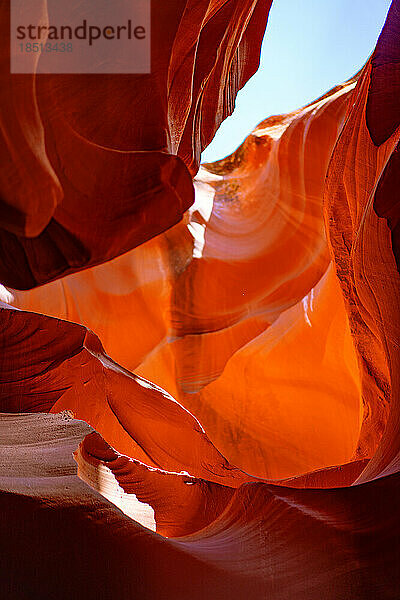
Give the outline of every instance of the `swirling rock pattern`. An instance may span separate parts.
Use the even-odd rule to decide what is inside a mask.
[[[1,593],[8,598],[89,598],[258,599],[397,600],[400,586],[399,447],[399,267],[400,261],[398,184],[400,131],[398,105],[400,50],[400,0],[394,0],[375,50],[359,76],[292,114],[271,117],[259,125],[231,157],[202,167],[195,178],[196,200],[180,222],[151,240],[139,224],[137,230],[148,241],[114,260],[62,278],[68,269],[55,274],[52,251],[28,284],[22,269],[13,275],[30,286],[60,278],[28,293],[0,287],[0,504]],[[170,10],[172,59],[166,52],[161,59],[176,65],[168,103],[168,123],[177,125],[165,155],[185,168],[190,181],[180,211],[189,207],[200,150],[232,107],[221,90],[237,90],[253,70],[251,40],[257,45],[269,2],[201,2],[164,5],[154,20]],[[67,187],[47,154],[53,142],[69,148],[69,133],[61,130],[51,143],[36,114],[28,114],[35,138],[37,186],[49,211]],[[23,217],[22,188],[5,180],[16,199],[4,220],[36,238],[38,222]],[[205,52],[210,39],[219,42],[217,54]],[[70,159],[70,177],[79,174],[79,166]],[[20,175],[22,159],[17,156],[11,167]],[[107,122],[99,136],[113,135]],[[182,85],[189,73],[193,74],[189,88]],[[98,256],[98,263],[118,254],[111,254]],[[26,206],[35,207],[34,194]]]
[[[34,75],[10,74],[9,25],[10,2],[3,0],[0,26],[2,35],[0,74],[2,83],[0,96],[2,132],[1,169],[0,276],[1,282],[20,289],[28,289],[64,275],[106,261],[135,247],[177,223],[193,201],[191,174],[197,171],[201,151],[209,143],[222,120],[232,112],[236,94],[258,67],[259,50],[272,0],[204,0],[172,1],[154,0],[152,8],[151,34],[151,75],[145,75]],[[38,4],[37,23],[55,0],[44,0]]]
[[[373,56],[367,64],[359,81],[354,97],[354,103],[332,157],[325,193],[325,206],[328,236],[347,309],[359,360],[364,408],[364,417],[360,444],[376,451],[361,480],[387,472],[398,453],[396,406],[399,386],[398,342],[399,336],[399,285],[397,231],[399,204],[393,192],[394,179],[398,177],[397,148],[400,134],[396,114],[399,60],[399,41],[395,34],[400,26],[400,2],[393,2]],[[364,165],[362,169],[357,168],[358,164]],[[382,121],[379,116],[385,113]]]
[[[322,203],[324,180],[331,152],[336,141],[355,82],[334,89],[305,108],[263,121],[232,156],[212,165],[203,166],[195,180],[196,200],[182,224],[116,260],[27,293],[14,292],[16,306],[84,323],[98,334],[109,353],[127,367],[162,386],[198,417],[217,446],[234,463],[253,475],[277,479],[296,476],[308,471],[365,457],[366,453],[355,456],[361,417],[358,367],[340,289],[332,271],[325,235]]]

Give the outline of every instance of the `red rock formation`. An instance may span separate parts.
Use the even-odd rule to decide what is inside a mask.
[[[400,135],[397,110],[400,56],[398,34],[400,27],[400,3],[393,2],[373,56],[367,64],[358,83],[352,106],[331,160],[325,194],[325,209],[328,236],[344,298],[357,351],[361,375],[364,416],[359,445],[371,453],[378,448],[362,477],[363,481],[386,472],[391,472],[397,464],[398,444],[398,415],[397,400],[400,382],[398,343],[400,328],[399,316],[400,310],[397,228],[399,204],[393,189],[399,174],[397,154]]]
[[[232,598],[267,597],[278,600],[298,597],[305,600],[311,597],[369,599],[381,597],[396,598],[398,589],[399,523],[398,512],[393,510],[400,493],[398,476],[386,477],[363,485],[331,490],[299,490],[256,483],[243,485],[235,493],[223,513],[210,525],[200,532],[177,539],[166,539],[141,526],[83,483],[76,475],[72,453],[82,438],[90,432],[89,426],[62,415],[39,415],[4,415],[1,422],[0,462],[2,471],[0,501],[2,514],[8,517],[0,520],[0,543],[3,557],[7,557],[6,567],[2,571],[2,592],[6,597],[21,598],[31,596],[51,597],[56,589],[57,598],[65,599],[83,594],[88,598],[129,598],[135,595],[151,600],[158,597],[186,600],[188,595],[199,600],[211,597],[220,600],[230,594]],[[16,461],[9,460],[11,450]]]
[[[2,378],[0,402],[4,412],[37,412],[70,410],[79,418],[86,421],[94,427],[117,449],[152,466],[171,471],[185,470],[198,477],[204,477],[217,482],[223,481],[236,486],[247,479],[240,471],[231,467],[210,442],[198,421],[169,395],[153,384],[128,372],[105,355],[99,340],[94,334],[81,326],[36,314],[7,308],[0,308],[1,320],[1,346],[0,371]]]
[[[356,87],[350,82],[298,112],[265,121],[232,157],[203,168],[197,180],[198,201],[182,223],[125,256],[26,294],[15,292],[15,302],[23,311],[3,304],[0,310],[0,404],[4,413],[0,419],[0,514],[0,556],[7,557],[0,582],[4,598],[50,597],[199,599],[245,598],[355,600],[398,599],[400,546],[399,403],[399,209],[398,194],[400,123],[398,115],[400,0],[394,0],[375,51],[363,70]],[[225,12],[247,6],[227,2],[207,23],[206,31],[215,36],[222,22],[230,23],[221,56],[229,55],[234,22],[242,13]],[[135,374],[108,358],[96,334],[105,334],[107,351],[116,350]],[[79,321],[82,325],[30,312],[27,308]],[[181,152],[190,137],[181,123]],[[171,105],[177,119],[182,118],[176,99]],[[138,374],[162,384],[174,397]],[[187,36],[197,37],[195,18]],[[198,68],[205,68],[210,57],[205,54]],[[182,13],[181,24],[186,25],[190,12]]]
[[[2,85],[0,98],[3,139],[0,176],[2,183],[0,246],[0,281],[20,289],[31,288],[72,272],[101,263],[130,250],[178,222],[193,200],[191,176],[197,171],[201,150],[209,143],[222,120],[232,112],[236,94],[257,68],[260,46],[272,0],[229,0],[222,3],[217,0],[189,1],[185,2],[154,0],[152,7],[151,38],[151,75],[21,75],[9,73],[9,2],[4,0],[0,25],[2,36],[0,72]],[[43,1],[43,12],[53,0]]]
[[[232,156],[201,169],[196,181],[196,202],[183,223],[119,259],[27,293],[14,293],[17,306],[84,323],[99,335],[109,354],[128,367],[165,388],[198,417],[218,448],[234,463],[253,475],[275,479],[300,475],[311,470],[350,461],[355,455],[361,418],[359,380],[356,360],[339,288],[332,273],[319,282],[329,266],[322,207],[323,185],[329,158],[344,118],[348,100],[355,84],[351,82],[333,90],[315,102],[288,115],[273,117],[260,124]],[[326,324],[330,317],[334,321],[328,330]]]

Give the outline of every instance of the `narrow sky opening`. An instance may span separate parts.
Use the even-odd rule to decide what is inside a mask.
[[[262,48],[260,69],[238,94],[235,111],[221,126],[212,142],[202,155],[202,162],[210,162],[224,157],[234,151],[257,124],[268,116],[292,111],[310,102],[331,88],[354,75],[364,64],[373,50],[390,5],[390,0],[274,0]]]

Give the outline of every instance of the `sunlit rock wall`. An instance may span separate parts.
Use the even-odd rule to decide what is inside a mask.
[[[84,598],[259,599],[397,600],[400,586],[399,379],[399,177],[400,1],[394,0],[374,52],[359,75],[302,109],[261,122],[232,156],[197,169],[200,152],[233,106],[232,96],[255,69],[270,2],[155,3],[154,24],[168,21],[170,36],[149,85],[145,94],[154,93],[156,116],[134,111],[129,135],[104,117],[115,108],[103,109],[102,119],[85,80],[43,78],[36,89],[29,78],[7,79],[4,61],[2,101],[6,142],[1,174],[3,211],[0,325],[0,518],[1,593],[6,598]],[[155,212],[129,195],[130,212],[118,213],[130,183],[118,177],[119,169],[137,182],[135,169],[128,168],[133,142],[145,150],[145,180],[155,186],[140,188]],[[135,105],[138,86],[128,80],[124,89],[113,79],[99,79],[97,92],[121,111]],[[103,174],[103,160],[117,138],[125,144]],[[107,199],[86,193],[93,183],[105,194],[112,182],[114,192]],[[42,117],[55,103],[64,109],[42,121]],[[83,204],[73,181],[87,185]],[[67,84],[74,93],[70,105],[61,92]],[[94,166],[91,177],[82,176],[86,159]],[[162,217],[155,229],[151,216],[160,212]],[[36,176],[25,180],[23,165]],[[68,214],[74,229],[58,216]]]

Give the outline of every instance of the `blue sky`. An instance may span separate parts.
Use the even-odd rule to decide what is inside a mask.
[[[235,111],[221,126],[212,142],[202,155],[203,162],[216,160],[230,154],[260,121],[271,115],[287,112],[300,107],[313,100],[335,85],[344,81],[358,71],[373,50],[390,5],[390,0],[274,0],[262,48],[260,69],[238,94]]]

